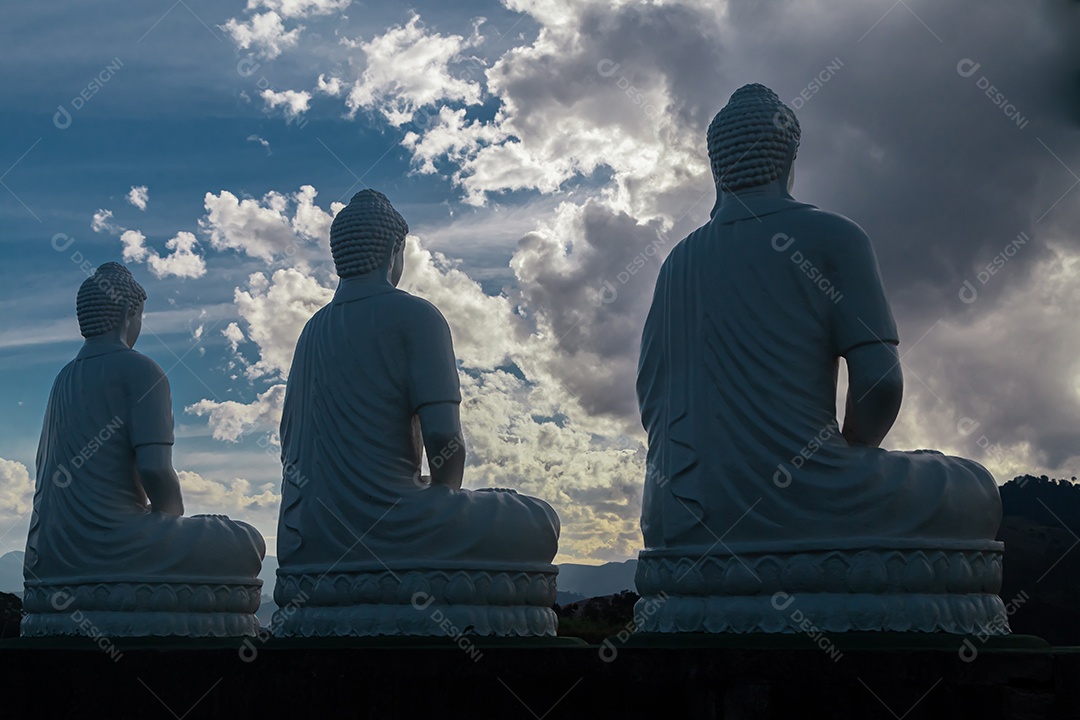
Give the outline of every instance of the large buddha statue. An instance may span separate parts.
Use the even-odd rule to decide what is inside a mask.
[[[708,150],[718,197],[709,221],[675,246],[661,268],[643,332],[637,388],[649,448],[641,524],[645,543],[636,572],[643,629],[662,632],[795,632],[810,625],[822,631],[876,630],[966,633],[984,628],[993,635],[1008,632],[1000,589],[1002,544],[994,540],[1003,512],[992,474],[976,462],[931,451],[897,452],[879,448],[899,412],[903,386],[897,332],[869,238],[852,220],[792,199],[793,163],[801,134],[797,119],[769,88],[754,83],[738,89],[708,127]],[[849,380],[843,429],[835,417],[838,359],[846,360]]]
[[[462,490],[465,447],[459,420],[459,378],[449,327],[437,307],[396,287],[402,273],[407,224],[381,192],[366,190],[357,193],[331,224],[330,245],[340,282],[332,301],[309,320],[298,341],[287,385],[280,431],[284,469],[278,539],[275,632],[281,635],[553,635],[557,625],[553,611],[559,519],[548,503],[504,489]],[[422,475],[422,451],[426,450],[431,475]]]
[[[145,292],[122,264],[105,263],[81,284],[77,299],[77,316],[85,341],[77,356],[60,371],[51,389],[38,448],[36,486],[24,565],[26,615],[21,624],[21,635],[145,636],[150,635],[221,636],[255,635],[262,582],[257,578],[265,552],[264,540],[255,528],[222,515],[185,516],[180,484],[172,465],[173,421],[170,387],[166,375],[154,361],[133,349],[141,329]]]

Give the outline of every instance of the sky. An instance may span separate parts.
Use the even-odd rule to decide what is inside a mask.
[[[106,261],[124,261],[149,294],[139,350],[161,364],[171,383],[176,431],[174,457],[189,512],[225,513],[258,526],[274,554],[281,473],[276,433],[293,347],[306,320],[330,299],[336,282],[327,239],[333,214],[367,186],[384,192],[410,224],[403,288],[436,304],[450,323],[459,364],[468,487],[512,487],[551,502],[563,521],[558,561],[595,563],[631,558],[638,551],[645,448],[634,391],[640,335],[661,261],[676,243],[707,220],[715,198],[705,142],[706,126],[736,88],[755,81],[768,85],[795,111],[802,129],[793,196],[855,220],[872,238],[899,330],[906,391],[899,419],[883,445],[891,449],[932,448],[981,461],[1002,483],[1024,472],[1072,478],[1080,464],[1080,241],[1080,4],[1073,2],[874,0],[870,2],[650,2],[523,0],[373,4],[347,0],[156,1],[6,5],[0,13],[0,58],[5,68],[0,119],[0,553],[23,548],[31,510],[36,447],[52,379],[80,348],[74,296],[87,271]]]

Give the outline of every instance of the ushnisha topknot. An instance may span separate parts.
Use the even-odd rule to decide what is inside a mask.
[[[330,245],[338,276],[342,278],[354,277],[378,269],[403,242],[408,232],[408,225],[383,194],[373,189],[365,189],[355,194],[348,205],[339,212],[333,221],[330,233]]]
[[[144,302],[147,296],[144,290],[126,267],[116,262],[108,262],[99,266],[94,273],[81,284],[77,297],[77,315],[82,336],[88,338],[109,332],[118,327],[123,319],[123,312],[129,302],[133,305]]]
[[[797,149],[801,133],[799,123],[792,110],[786,106],[772,90],[761,84],[754,83],[742,86],[732,94],[727,105],[716,114],[708,129],[708,151],[714,180],[725,192],[733,192],[774,182],[785,168],[792,145]]]

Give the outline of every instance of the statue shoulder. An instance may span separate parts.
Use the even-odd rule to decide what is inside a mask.
[[[835,242],[848,243],[869,243],[869,237],[860,225],[844,215],[814,207],[797,210],[798,216],[798,222],[814,234]]]
[[[166,374],[159,364],[151,358],[133,349],[117,353],[117,365],[124,377],[139,385],[144,385],[147,381],[154,383],[163,379],[167,382]]]
[[[421,297],[413,295],[404,291],[400,291],[387,296],[392,304],[392,308],[389,319],[392,323],[404,325],[411,329],[426,329],[447,327],[447,323],[441,311],[431,302]]]

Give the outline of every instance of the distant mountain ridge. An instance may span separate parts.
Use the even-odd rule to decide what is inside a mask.
[[[557,577],[557,587],[560,592],[582,595],[586,598],[611,595],[615,595],[625,590],[635,591],[636,558],[620,562],[610,562],[600,565],[590,565],[567,563],[559,565],[559,573]]]
[[[21,597],[23,592],[23,573],[24,551],[12,551],[0,556],[0,592],[12,593]]]

